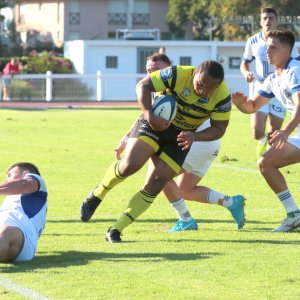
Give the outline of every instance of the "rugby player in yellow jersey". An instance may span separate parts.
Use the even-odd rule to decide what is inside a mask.
[[[174,180],[170,180],[165,186],[162,192],[178,215],[179,219],[175,226],[167,232],[185,231],[188,230],[194,230],[198,229],[198,225],[190,213],[185,203],[184,199],[209,204],[222,206],[230,211],[236,224],[237,229],[243,228],[245,220],[244,207],[245,203],[245,199],[242,195],[230,196],[223,194],[204,186],[197,186],[207,172],[211,164],[218,155],[220,147],[220,140],[206,142],[194,142],[191,147],[183,165],[178,175],[177,184]],[[159,53],[155,53],[148,57],[146,65],[147,74],[169,67],[171,63],[166,55]],[[122,139],[115,150],[117,159],[121,161],[121,154],[126,147],[132,127],[130,129]],[[196,131],[200,131],[210,126],[210,119],[207,119]],[[90,218],[95,210],[93,210],[84,215]],[[154,101],[158,93],[151,93]],[[151,157],[149,163],[149,168],[153,168]]]
[[[121,242],[120,233],[144,212],[148,209],[167,182],[178,174],[193,141],[211,141],[221,138],[224,134],[228,125],[231,109],[231,96],[224,80],[224,71],[222,65],[215,61],[207,60],[197,67],[173,66],[160,71],[153,72],[139,82],[136,89],[138,101],[143,113],[133,127],[123,160],[117,161],[110,166],[101,184],[86,198],[98,198],[99,203],[103,200],[108,191],[131,175],[138,171],[151,156],[153,166],[152,170],[149,170],[144,186],[130,200],[128,206],[114,225],[106,232],[106,239],[111,243]],[[178,105],[178,111],[175,119],[171,124],[163,118],[154,115],[151,103],[151,92],[167,91],[176,98]],[[207,118],[211,118],[211,127],[199,132],[194,132]]]

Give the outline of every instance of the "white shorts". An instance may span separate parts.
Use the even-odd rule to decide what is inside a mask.
[[[300,149],[300,131],[299,133],[289,138],[288,139],[287,141],[292,144],[296,146],[296,147]]]
[[[195,142],[193,143],[189,152],[182,167],[186,170],[201,178],[206,174],[211,164],[215,159],[219,153],[220,145],[220,139],[215,141],[205,142]]]
[[[32,259],[34,256],[36,252],[37,246],[37,244],[32,242],[31,238],[29,236],[26,232],[27,231],[22,231],[23,233],[24,239],[24,243],[23,248],[17,258],[12,261],[14,262],[27,261]]]

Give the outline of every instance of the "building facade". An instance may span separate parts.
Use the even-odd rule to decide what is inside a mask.
[[[116,33],[118,29],[131,29],[136,30],[159,29],[161,40],[173,40],[177,38],[170,33],[166,20],[166,15],[169,10],[169,0],[163,0],[60,0],[29,0],[25,1],[15,0],[15,17],[17,29],[20,34],[22,42],[32,46],[41,43],[48,43],[59,46],[66,41],[79,40],[101,40],[116,39]],[[192,24],[188,24],[184,26],[187,32],[186,36],[182,39],[190,40],[193,39]]]

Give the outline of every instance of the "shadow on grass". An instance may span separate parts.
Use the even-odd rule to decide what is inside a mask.
[[[46,252],[39,252],[35,258],[31,261],[12,264],[0,264],[0,269],[1,273],[7,273],[28,272],[40,269],[65,268],[75,266],[87,265],[91,261],[101,261],[124,262],[133,262],[137,263],[152,262],[160,262],[164,260],[169,261],[186,261],[207,259],[224,254],[214,252],[192,253],[123,253],[93,252],[67,251],[69,252],[52,252],[49,254]]]

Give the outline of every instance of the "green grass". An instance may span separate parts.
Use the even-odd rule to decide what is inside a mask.
[[[32,111],[0,110],[0,140],[1,146],[0,175],[4,180],[6,167],[17,161],[28,161],[38,165],[48,188],[49,209],[45,231],[40,239],[37,253],[33,261],[14,264],[0,264],[0,276],[52,299],[248,299],[296,299],[300,297],[300,272],[298,260],[300,240],[299,230],[289,233],[272,233],[271,230],[279,226],[279,221],[285,217],[285,212],[279,201],[259,173],[243,171],[235,168],[257,171],[256,160],[256,141],[251,138],[250,116],[244,115],[234,108],[228,130],[221,142],[221,152],[201,184],[230,195],[243,194],[246,198],[246,224],[243,230],[237,231],[229,211],[219,206],[188,202],[189,209],[199,226],[199,230],[169,234],[165,232],[177,221],[177,216],[162,195],[158,196],[153,206],[133,224],[124,231],[123,243],[112,245],[104,241],[105,233],[125,208],[130,198],[143,184],[146,173],[146,167],[110,192],[96,212],[95,216],[87,223],[81,222],[78,215],[80,204],[85,197],[102,179],[108,167],[114,160],[114,149],[127,130],[140,113],[138,109],[58,110]],[[283,169],[288,185],[298,204],[300,164]],[[0,286],[0,299],[26,299],[14,291]],[[0,196],[0,204],[5,199]]]

